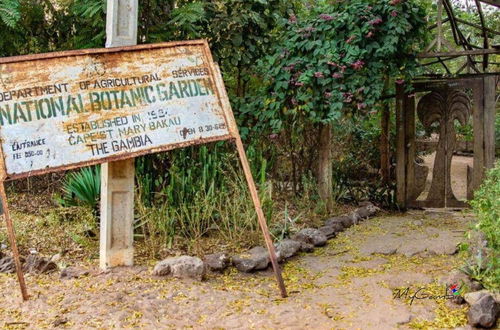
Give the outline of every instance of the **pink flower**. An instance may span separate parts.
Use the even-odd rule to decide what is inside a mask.
[[[324,76],[322,72],[315,72],[314,75],[316,78],[323,78]]]
[[[366,38],[370,38],[373,37],[374,33],[372,31],[368,32],[365,36]]]
[[[358,110],[360,110],[366,108],[367,105],[364,103],[358,103],[357,106]]]
[[[352,42],[356,37],[354,35],[350,37],[346,40],[346,44],[347,42],[348,44]]]
[[[403,79],[398,79],[394,82],[396,82],[396,84],[401,85],[405,83],[405,80]]]
[[[342,73],[344,73],[347,67],[344,65],[343,64],[340,68]]]
[[[377,18],[369,22],[370,26],[371,24],[372,26],[377,25],[383,22],[384,21],[380,18]]]
[[[397,17],[398,15],[398,11],[395,10],[393,11],[389,14],[393,17]]]
[[[292,105],[296,106],[298,103],[296,99],[294,98],[292,98],[291,101]]]
[[[297,20],[296,16],[292,14],[289,18],[289,23],[294,24],[298,21]]]
[[[352,64],[351,65],[352,68],[356,70],[358,70],[362,69],[365,63],[363,62],[364,61],[358,60]]]
[[[305,83],[299,82],[295,82],[295,86],[300,87],[302,87],[304,84]]]
[[[320,13],[319,18],[324,20],[326,21],[330,21],[333,20],[333,16],[325,14],[321,14]]]
[[[278,134],[274,133],[269,135],[269,139],[273,140],[278,138]]]
[[[336,67],[338,65],[334,62],[328,61],[330,62],[327,62],[328,65]]]
[[[346,103],[350,103],[352,102],[352,98],[353,94],[351,93],[343,93],[344,101]]]
[[[343,75],[339,73],[334,73],[332,76],[333,78],[338,79],[343,77]]]
[[[392,0],[388,3],[391,5],[396,5],[402,2],[402,0]]]

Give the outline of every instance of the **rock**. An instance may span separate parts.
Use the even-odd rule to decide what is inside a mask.
[[[23,267],[23,270],[28,273],[36,273],[40,274],[53,272],[58,269],[57,265],[53,262],[36,254],[30,254],[27,258],[25,263]]]
[[[280,262],[286,259],[290,258],[298,253],[301,249],[301,242],[294,240],[289,239],[285,239],[276,244],[275,243],[277,258],[279,262]]]
[[[1,259],[0,260],[0,273],[14,273],[15,271],[15,266],[13,257],[5,256]]]
[[[216,253],[214,254],[206,255],[204,258],[204,262],[208,268],[212,271],[221,271],[225,269],[229,266],[230,262],[230,259],[228,255],[224,253]]]
[[[473,291],[479,291],[483,289],[484,288],[482,284],[480,282],[473,280],[472,282],[471,280],[470,286],[470,290]]]
[[[471,306],[478,302],[480,299],[489,294],[490,293],[486,290],[482,290],[480,291],[470,292],[465,294],[464,297],[465,301]]]
[[[339,221],[341,222],[345,229],[346,229],[354,225],[354,218],[346,215],[338,217]]]
[[[50,260],[52,262],[56,263],[60,261],[62,256],[61,255],[60,253],[53,255]]]
[[[156,264],[153,271],[153,274],[159,276],[164,276],[171,275],[176,278],[190,278],[200,280],[202,280],[205,273],[205,266],[202,260],[196,257],[186,256],[182,256],[178,257],[174,257],[168,258]]]
[[[423,225],[423,222],[420,220],[416,220],[412,222],[413,224],[414,225],[419,227]]]
[[[355,213],[362,219],[366,219],[373,216],[374,215],[378,212],[379,208],[372,204],[368,204],[355,210]]]
[[[363,220],[358,214],[358,213],[354,211],[352,212],[347,216],[350,217],[352,219],[352,223],[354,224],[358,224],[361,220]]]
[[[324,226],[332,227],[335,233],[339,233],[344,231],[345,229],[341,222],[331,222],[328,220],[327,219]]]
[[[327,238],[327,239],[331,239],[336,237],[336,232],[334,227],[332,226],[324,226],[317,229],[324,234]]]
[[[61,271],[60,278],[63,279],[71,279],[76,278],[74,279],[80,278],[80,277],[89,275],[89,271],[87,270],[82,269],[74,267],[66,267]]]
[[[309,243],[303,242],[301,242],[301,244],[300,251],[303,252],[309,253],[314,251],[314,245]]]
[[[64,325],[68,323],[68,319],[63,317],[59,317],[59,315],[52,323],[53,327],[58,327],[62,325]]]
[[[251,272],[257,270],[262,270],[267,268],[270,262],[268,251],[262,247],[258,246],[249,250],[247,253],[232,257],[233,264],[239,271],[244,272]]]
[[[499,307],[497,303],[491,294],[487,294],[481,298],[476,302],[472,305],[467,314],[470,325],[477,327],[491,328],[495,325],[499,311]]]
[[[471,287],[471,283],[469,278],[468,275],[459,270],[454,270],[450,272],[450,274],[441,279],[440,282],[444,285],[449,286],[457,284],[461,290],[463,286],[467,287]]]
[[[292,239],[306,243],[311,244],[314,246],[322,246],[326,244],[327,240],[327,236],[317,229],[311,228],[305,228],[300,231],[292,237]]]
[[[327,220],[325,222],[324,226],[329,226],[335,228],[337,233],[345,230],[345,228],[341,219],[339,218],[341,217],[335,217]]]

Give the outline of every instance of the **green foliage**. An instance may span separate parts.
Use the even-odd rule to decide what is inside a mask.
[[[7,27],[14,28],[21,16],[20,10],[19,9],[20,5],[18,0],[0,0],[0,19]]]
[[[417,71],[417,63],[414,55],[422,47],[425,40],[425,12],[411,1],[396,1],[386,2],[363,0],[331,3],[313,8],[309,16],[300,17],[291,16],[283,28],[280,42],[272,54],[262,62],[261,71],[266,78],[265,91],[260,92],[261,97],[252,105],[241,110],[255,122],[267,124],[277,132],[284,128],[284,122],[293,118],[298,118],[316,123],[324,123],[336,121],[345,113],[364,113],[381,98],[384,87],[385,76],[390,76],[400,80],[409,80]]]
[[[486,236],[489,246],[495,250],[500,251],[500,163],[497,163],[495,168],[489,171],[486,179],[481,186],[475,193],[471,204],[479,220],[476,225],[476,229],[482,231]]]
[[[137,159],[137,180],[139,184],[139,197],[137,207],[139,218],[137,225],[138,232],[146,237],[151,246],[155,245],[151,240],[160,241],[162,246],[171,247],[174,243],[176,237],[181,237],[190,242],[195,242],[203,237],[213,235],[223,238],[226,242],[238,240],[244,244],[249,240],[253,242],[256,236],[251,234],[258,230],[258,223],[248,189],[241,172],[236,172],[238,163],[234,150],[226,150],[221,142],[213,145],[188,148],[177,150],[166,155],[158,155]],[[260,175],[259,191],[263,209],[268,219],[272,218],[274,205],[271,195],[270,187],[267,183],[266,160],[257,158],[250,163],[261,165],[252,167],[256,178]],[[249,157],[259,157],[259,152],[250,147]]]
[[[62,206],[71,206],[80,205],[87,206],[97,211],[100,195],[101,182],[100,171],[100,166],[90,167],[83,168],[76,172],[72,172],[66,176],[63,185],[63,196],[59,201]]]
[[[474,198],[471,202],[473,209],[477,216],[478,220],[474,229],[483,233],[487,241],[487,245],[488,249],[492,254],[487,256],[490,263],[487,267],[480,267],[483,271],[481,280],[487,285],[495,287],[498,291],[500,283],[500,163],[497,163],[495,168],[489,171],[486,179],[478,190],[474,193]]]

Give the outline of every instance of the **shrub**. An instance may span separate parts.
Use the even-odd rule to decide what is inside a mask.
[[[498,290],[500,285],[500,162],[498,162],[494,168],[488,172],[486,179],[479,189],[474,193],[474,198],[471,202],[472,207],[478,218],[478,222],[475,224],[474,229],[483,233],[487,241],[488,255],[487,264],[481,267],[483,272],[478,276],[485,286],[494,289]],[[481,259],[485,256],[479,256]]]

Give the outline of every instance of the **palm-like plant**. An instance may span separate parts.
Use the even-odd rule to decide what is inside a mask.
[[[81,205],[88,206],[95,210],[96,210],[99,202],[101,181],[100,170],[100,166],[96,166],[90,167],[83,168],[77,172],[73,172],[67,175],[63,183],[63,196],[59,201],[62,206],[72,206]]]

